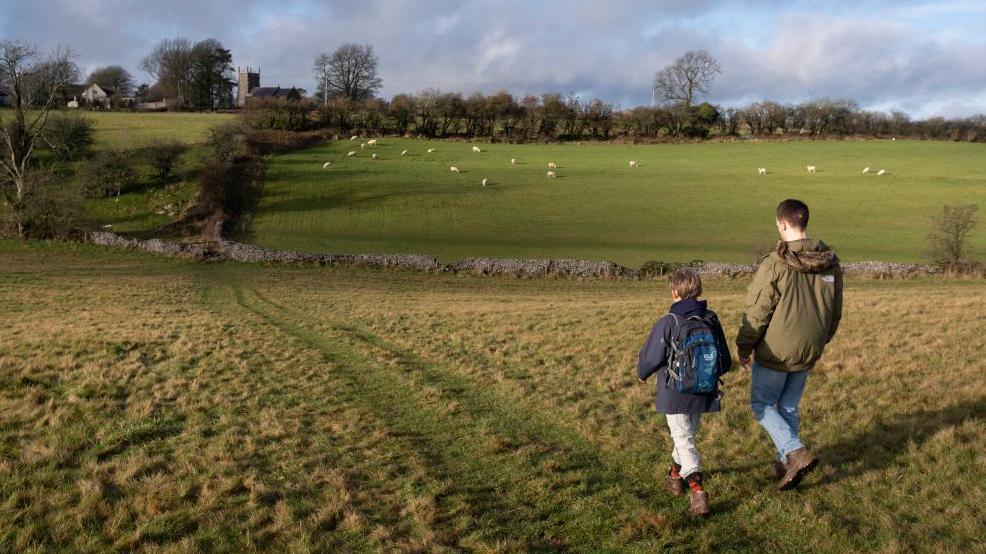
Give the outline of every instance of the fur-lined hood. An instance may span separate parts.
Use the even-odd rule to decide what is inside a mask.
[[[782,263],[802,273],[821,273],[834,265],[838,264],[838,259],[834,251],[823,242],[815,239],[801,239],[789,242],[779,241],[774,253]]]

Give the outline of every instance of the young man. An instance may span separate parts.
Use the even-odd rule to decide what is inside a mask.
[[[799,405],[809,373],[837,331],[842,313],[843,279],[838,257],[823,241],[808,238],[806,232],[809,219],[808,206],[800,201],[788,198],[779,204],[776,211],[776,224],[781,239],[772,253],[762,261],[748,291],[745,316],[736,340],[740,362],[752,370],[751,407],[755,418],[769,434],[776,448],[775,473],[779,490],[793,489],[819,463],[799,439]]]
[[[695,443],[702,413],[720,411],[720,400],[716,385],[719,375],[729,370],[732,363],[726,339],[716,314],[707,308],[707,302],[698,299],[702,292],[701,278],[696,271],[686,268],[675,270],[670,277],[672,304],[668,313],[657,321],[639,354],[637,370],[639,380],[644,383],[651,374],[657,373],[656,410],[665,414],[673,442],[672,461],[665,483],[666,488],[675,496],[684,494],[687,485],[690,497],[689,515],[706,517],[710,512],[708,495],[703,486],[700,459]],[[709,385],[707,393],[697,394],[679,392],[668,371],[669,363],[682,360],[681,356],[690,354],[709,357],[693,363],[706,372],[703,385]],[[675,348],[683,353],[677,356],[672,355]],[[701,386],[696,382],[688,391]],[[681,344],[683,335],[689,344]],[[693,345],[703,345],[700,351]]]

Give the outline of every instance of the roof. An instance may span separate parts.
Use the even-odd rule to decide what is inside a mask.
[[[279,87],[255,87],[248,92],[249,96],[256,98],[288,98],[293,93],[301,95],[301,90],[294,87],[287,89],[283,89]]]
[[[96,87],[104,92],[106,96],[113,96],[116,91],[115,89],[102,86],[97,83],[93,83],[93,84],[89,86],[86,90]]]

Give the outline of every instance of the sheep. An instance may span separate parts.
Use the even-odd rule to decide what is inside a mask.
[[[368,143],[365,143],[369,146],[376,146],[377,144],[377,139],[372,139],[366,142]]]
[[[456,166],[451,166],[450,169],[450,171],[456,173],[460,173],[460,169]]]
[[[434,148],[429,148],[427,151],[428,154],[435,152],[436,149]]]
[[[378,159],[378,155],[375,153],[373,153],[371,157],[373,158],[371,159]]]
[[[330,162],[325,162],[322,167],[324,168],[322,169],[329,169],[330,165],[331,167],[331,162],[329,161]]]
[[[357,154],[357,151],[353,150],[355,151],[349,151],[346,155],[350,157],[358,155]]]
[[[361,150],[362,149],[366,148],[366,143],[361,143],[360,146]]]
[[[111,224],[106,224],[102,226],[102,228],[107,229],[111,228],[114,226]]]
[[[557,169],[557,165],[553,162],[549,162],[547,166],[549,170],[552,170]]]
[[[638,162],[636,161],[631,160],[630,162],[629,160],[629,167],[632,168],[638,167]]]
[[[546,176],[549,178],[555,178],[556,176],[556,175],[555,171],[547,171]]]
[[[862,174],[868,174],[871,170],[872,169],[868,166],[866,167],[864,167],[862,171]]]
[[[806,169],[809,174],[814,174],[816,171],[816,166],[812,165],[806,165]]]
[[[352,141],[358,139],[358,135],[352,135],[349,140]]]
[[[888,172],[884,169],[880,169],[877,173],[878,176],[881,176],[886,174]]]
[[[766,175],[767,173],[767,172],[766,168],[758,168],[758,174],[761,175]]]
[[[407,151],[406,149],[402,151],[401,154],[402,157],[406,155],[407,155],[408,151],[408,149]]]
[[[481,153],[481,149],[479,147],[475,146],[472,147],[472,152],[477,153]]]
[[[484,178],[483,180],[482,178],[482,186],[485,187],[487,186],[488,182],[488,178]]]
[[[512,165],[516,165],[517,161],[516,162],[516,158],[511,158],[510,162]]]

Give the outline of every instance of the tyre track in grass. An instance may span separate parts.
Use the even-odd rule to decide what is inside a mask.
[[[252,291],[272,324],[324,353],[326,360],[341,368],[373,405],[386,407],[385,418],[395,433],[410,432],[427,457],[436,462],[435,470],[464,485],[471,506],[485,511],[484,525],[503,526],[521,531],[528,547],[556,543],[591,549],[683,546],[701,530],[687,520],[658,487],[651,467],[622,468],[573,428],[558,424],[498,392],[478,389],[471,379],[420,358],[359,327],[330,319],[323,325],[307,324],[308,315],[273,301],[258,291]],[[723,548],[750,548],[749,538],[731,533],[714,541]],[[499,510],[514,514],[521,505],[530,519],[521,523],[504,520]],[[485,497],[489,493],[502,495],[509,503]],[[654,509],[673,516],[655,516]],[[668,533],[672,527],[684,527],[675,533]]]

